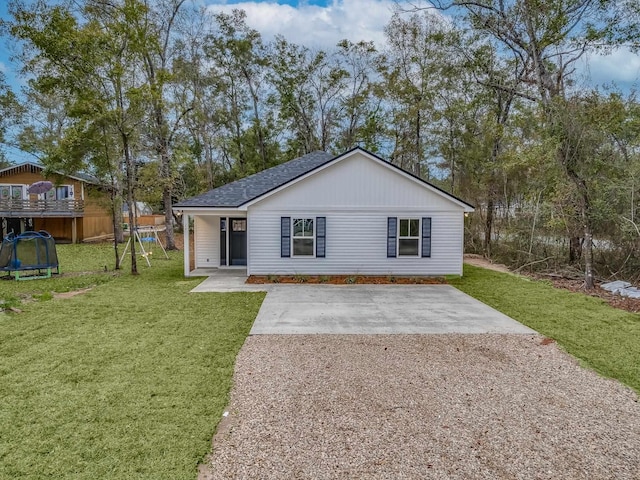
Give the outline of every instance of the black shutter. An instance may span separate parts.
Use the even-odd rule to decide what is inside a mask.
[[[431,257],[431,217],[422,217],[422,257]]]
[[[326,217],[316,217],[316,257],[321,258],[325,258],[326,242]]]
[[[281,217],[281,257],[291,257],[291,221],[290,217]]]
[[[396,257],[396,251],[397,221],[397,217],[388,217],[388,222],[387,245],[387,257],[391,258],[392,257]]]

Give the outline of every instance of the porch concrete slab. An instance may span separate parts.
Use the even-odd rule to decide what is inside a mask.
[[[269,292],[263,303],[250,333],[254,335],[265,334],[385,334],[496,333],[531,334],[536,332],[451,286],[445,285],[358,285],[346,286],[324,285],[269,285]]]
[[[191,293],[216,292],[241,292],[254,291],[256,292],[268,290],[269,285],[251,284],[246,284],[247,274],[246,269],[220,269],[218,270],[210,270],[206,279],[191,291]]]

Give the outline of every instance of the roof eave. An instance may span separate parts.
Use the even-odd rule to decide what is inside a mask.
[[[242,206],[218,206],[196,205],[178,205],[180,204],[172,206],[172,211],[183,211],[187,210],[202,211],[246,211],[246,208]]]

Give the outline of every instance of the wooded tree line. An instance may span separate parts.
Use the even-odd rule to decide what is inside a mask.
[[[0,141],[30,153],[52,170],[88,170],[110,185],[115,228],[121,201],[145,200],[165,212],[167,225],[173,225],[171,203],[315,150],[339,153],[360,145],[477,206],[466,222],[467,249],[529,268],[572,266],[584,272],[587,288],[596,276],[639,275],[640,224],[636,210],[640,169],[640,107],[634,92],[590,87],[580,73],[589,54],[623,48],[638,54],[640,6],[633,0],[460,0],[395,13],[385,29],[386,45],[344,40],[328,50],[292,43],[283,36],[268,40],[247,25],[245,12],[211,14],[184,0],[62,0],[58,2],[11,0],[11,18],[2,23],[2,33],[20,65],[26,85],[19,96],[0,81]],[[175,247],[170,227],[167,246]]]

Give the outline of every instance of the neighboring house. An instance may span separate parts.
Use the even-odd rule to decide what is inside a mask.
[[[246,266],[248,275],[287,274],[328,275],[333,274],[390,275],[462,275],[464,222],[465,213],[474,211],[472,206],[359,147],[336,157],[324,152],[314,152],[178,203],[173,208],[183,214],[184,234],[185,276],[196,275],[201,268]],[[188,227],[192,218],[194,225],[194,250],[192,259],[189,246]]]
[[[95,178],[84,174],[67,175],[55,172],[46,179],[43,175],[44,166],[32,163],[24,163],[0,169],[0,223],[3,237],[12,231],[17,234],[29,230],[46,230],[58,241],[78,242],[105,237],[113,233],[113,225],[111,216],[104,204],[104,193]],[[44,180],[52,181],[54,187],[44,194],[29,194],[28,189],[33,183]]]

